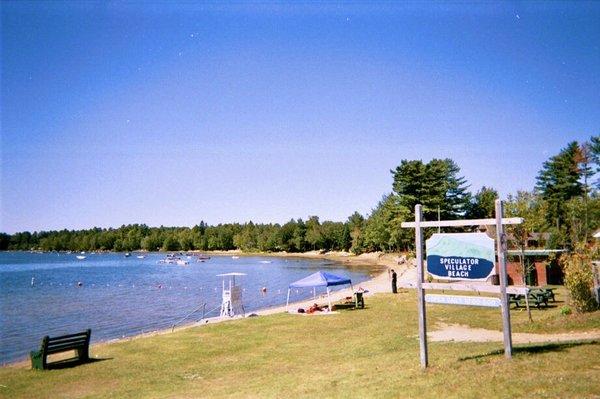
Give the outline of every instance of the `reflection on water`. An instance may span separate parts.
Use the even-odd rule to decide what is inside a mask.
[[[120,338],[166,328],[206,302],[206,311],[220,306],[222,280],[217,274],[228,272],[240,272],[248,274],[241,278],[244,304],[247,311],[285,304],[288,284],[318,270],[348,276],[356,283],[366,280],[373,270],[367,267],[346,268],[341,264],[325,260],[292,258],[246,257],[234,259],[228,256],[216,256],[204,262],[198,262],[191,258],[188,266],[158,264],[165,254],[149,254],[141,259],[135,256],[126,257],[122,254],[85,254],[86,259],[78,260],[75,254],[5,252],[0,254],[0,363],[25,358],[30,350],[38,349],[41,339],[45,335],[58,335],[92,329],[92,341]],[[312,289],[292,290],[290,301],[312,297]],[[317,289],[317,294],[325,292]]]

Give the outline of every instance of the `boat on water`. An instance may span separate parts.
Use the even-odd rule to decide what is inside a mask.
[[[233,256],[230,258],[235,259],[239,259],[239,256]]]
[[[189,261],[186,260],[174,255],[175,254],[168,254],[166,258],[159,261],[158,262],[159,264],[178,265],[184,266],[189,264]]]
[[[130,257],[131,255],[131,253],[127,252],[123,255],[126,257]]]
[[[201,254],[197,256],[197,260],[199,261],[203,261],[210,260],[211,258],[210,256],[203,254]]]
[[[86,256],[81,255],[77,255],[76,257],[78,260],[82,260],[86,259]]]
[[[138,255],[137,258],[139,259],[143,259],[147,256],[143,255]]]

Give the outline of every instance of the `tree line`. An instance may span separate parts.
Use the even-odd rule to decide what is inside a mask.
[[[118,228],[95,228],[84,230],[21,232],[13,234],[0,233],[0,250],[87,251],[129,251],[142,250],[153,251],[224,250],[304,252],[310,250],[334,250],[358,253],[374,251],[411,251],[414,241],[414,231],[399,227],[403,221],[414,220],[414,204],[422,203],[424,220],[493,217],[494,203],[499,194],[492,187],[483,187],[472,193],[457,164],[452,159],[434,159],[426,163],[420,160],[404,160],[392,171],[392,191],[384,195],[372,211],[364,216],[356,211],[343,222],[322,221],[316,216],[310,216],[306,219],[292,219],[284,224],[232,223],[210,226],[202,221],[193,227],[150,227],[143,224],[124,225]],[[591,239],[591,234],[600,227],[600,147],[600,136],[593,136],[585,143],[571,142],[544,163],[538,174],[536,185],[531,191],[521,191],[507,197],[506,210],[507,216],[520,216],[526,219],[523,225],[511,227],[510,232],[517,242],[526,242],[536,232],[538,246],[550,248],[568,248]]]

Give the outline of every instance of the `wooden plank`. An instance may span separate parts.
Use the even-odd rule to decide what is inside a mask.
[[[437,290],[464,291],[494,293],[500,294],[501,290],[500,286],[490,285],[481,285],[457,283],[423,283],[422,285],[424,289]],[[510,286],[506,288],[507,293],[526,295],[531,288],[523,286]],[[415,288],[408,283],[409,286],[401,288]]]
[[[502,220],[503,216],[503,204],[501,200],[497,199],[495,203],[496,229],[497,239],[496,241],[498,262],[500,279],[500,288],[501,308],[503,324],[503,331],[505,358],[512,359],[512,339],[509,306],[507,292],[507,281],[508,281],[506,265],[507,238],[505,234]]]
[[[425,297],[426,302],[430,303],[441,304],[458,305],[469,306],[492,307],[501,307],[501,302],[500,298],[494,297],[467,296],[457,295],[450,295],[430,294],[426,294]]]
[[[88,340],[84,339],[83,340],[71,341],[67,342],[55,343],[50,343],[45,347],[49,350],[56,350],[60,348],[67,347],[72,347],[76,346],[87,345],[88,341]]]
[[[487,219],[456,220],[430,221],[420,221],[420,228],[429,227],[453,227],[468,226],[491,225],[496,225],[496,219],[489,218]],[[516,217],[514,218],[502,218],[502,224],[508,224],[512,225],[517,224],[521,224],[524,218]],[[407,228],[416,228],[416,222],[402,222],[400,227]]]
[[[417,264],[417,286],[418,306],[419,318],[418,316],[420,351],[420,357],[421,367],[424,368],[428,367],[428,352],[427,343],[426,320],[426,306],[422,284],[424,281],[423,243],[423,235],[420,223],[422,216],[421,204],[417,204],[415,207],[415,240]]]
[[[54,337],[50,337],[49,340],[52,341],[65,339],[83,336],[87,337],[88,334],[87,331],[83,331],[85,332],[74,333],[74,334],[65,335]]]

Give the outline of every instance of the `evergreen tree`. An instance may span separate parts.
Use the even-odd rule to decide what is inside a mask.
[[[547,223],[559,230],[563,227],[566,221],[565,205],[568,200],[583,194],[583,186],[580,180],[582,176],[578,161],[580,154],[580,149],[577,142],[571,142],[557,155],[551,157],[548,161],[544,162],[542,170],[538,173],[536,188],[542,197],[548,204]]]
[[[433,220],[439,217],[443,219],[452,219],[464,215],[468,207],[470,198],[468,194],[465,178],[459,176],[460,169],[456,163],[450,159],[434,159],[426,164],[419,160],[403,160],[399,166],[391,172],[394,178],[393,187],[394,193],[398,195],[400,205],[408,209],[414,216],[414,208],[417,203],[422,205],[425,220]]]
[[[302,219],[298,219],[296,224],[296,228],[295,228],[292,242],[294,243],[295,251],[302,252],[307,249],[306,236],[307,229],[305,224]]]
[[[592,136],[589,141],[588,146],[590,154],[592,161],[596,164],[596,168],[592,173],[600,173],[600,136]],[[595,183],[595,187],[600,190],[600,178],[598,178]]]
[[[342,239],[341,243],[341,247],[340,249],[344,251],[349,251],[351,247],[352,243],[351,231],[350,230],[349,223],[344,223]]]
[[[350,231],[350,235],[352,240],[350,249],[353,253],[358,254],[362,253],[364,249],[364,242],[363,231],[365,222],[365,218],[358,212],[354,212],[348,219],[347,224]]]
[[[483,186],[475,195],[469,205],[465,216],[469,219],[475,219],[492,218],[495,214],[495,200],[498,199],[498,192],[494,189]]]
[[[307,243],[309,244],[312,250],[315,250],[322,247],[323,242],[323,236],[321,231],[321,227],[319,222],[319,218],[316,216],[310,216],[306,223],[306,235],[305,235]]]

